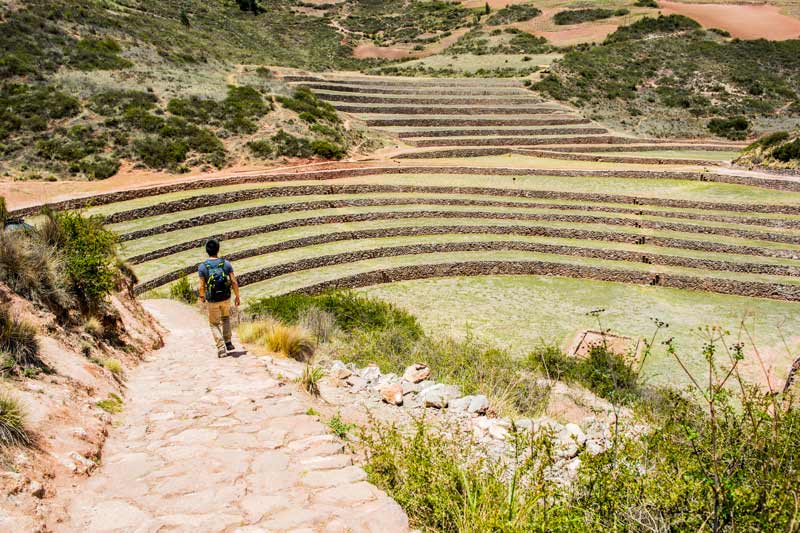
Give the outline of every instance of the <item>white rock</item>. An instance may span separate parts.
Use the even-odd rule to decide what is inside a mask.
[[[329,375],[336,378],[341,379],[346,379],[350,377],[353,373],[342,361],[337,360],[332,363],[329,371]]]
[[[596,455],[603,452],[605,449],[603,445],[596,440],[587,440],[585,450],[588,453],[592,455]]]
[[[346,379],[346,383],[351,387],[350,391],[353,393],[359,392],[365,389],[367,385],[367,381],[361,377],[353,375]]]
[[[406,395],[413,393],[417,393],[420,392],[421,388],[419,384],[415,384],[407,381],[403,381],[402,384],[403,390],[403,394]]]
[[[530,431],[533,429],[534,425],[532,420],[528,418],[519,419],[514,421],[515,426],[520,430],[526,431]]]
[[[362,369],[359,373],[361,377],[369,382],[377,381],[381,377],[381,373],[380,369],[376,366],[371,365],[366,367]]]
[[[86,430],[81,427],[77,427],[72,429],[72,435],[76,437],[84,440],[88,438],[88,434]]]
[[[572,423],[567,423],[562,431],[562,435],[568,436],[574,440],[578,445],[583,445],[586,441],[586,436],[582,429],[576,424]]]
[[[508,437],[509,433],[507,429],[500,424],[495,423],[488,427],[488,431],[489,435],[493,438],[497,440],[504,440]]]
[[[464,396],[466,397],[455,399],[450,401],[448,405],[448,409],[455,412],[465,412],[468,410],[471,400],[471,396]]]
[[[477,395],[475,396],[470,396],[470,401],[467,410],[470,413],[483,414],[487,411],[489,407],[489,403],[487,397],[484,395]]]
[[[570,477],[575,477],[581,464],[581,459],[576,457],[570,461],[565,465],[565,469]]]
[[[406,368],[403,375],[403,379],[412,383],[417,383],[421,382],[429,377],[431,372],[429,367],[425,364],[421,363],[416,363]]]
[[[430,387],[423,389],[419,396],[420,401],[427,407],[444,408],[448,406],[450,400],[457,399],[460,395],[459,387],[437,384]]]

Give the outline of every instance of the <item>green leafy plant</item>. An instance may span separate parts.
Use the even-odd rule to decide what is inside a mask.
[[[742,116],[738,116],[725,119],[715,118],[709,121],[708,126],[709,130],[716,135],[733,140],[741,140],[746,138],[750,125],[747,119]]]
[[[312,365],[309,361],[306,365],[299,379],[301,385],[311,396],[318,397],[320,394],[320,390],[319,386],[320,382],[325,376],[324,370],[320,367]]]
[[[341,417],[341,413],[337,412],[334,416],[330,418],[328,422],[328,426],[335,435],[341,439],[346,440],[348,439],[348,433],[356,427],[354,424],[350,424],[343,421]]]
[[[107,398],[96,403],[98,407],[110,414],[117,414],[122,412],[124,404],[123,399],[118,395],[114,393],[109,393]]]
[[[176,300],[189,304],[195,304],[198,299],[198,294],[196,290],[192,288],[192,287],[187,276],[183,276],[171,285],[170,286],[170,298]]]

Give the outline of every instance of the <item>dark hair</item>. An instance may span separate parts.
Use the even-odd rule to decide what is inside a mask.
[[[215,256],[219,253],[220,245],[218,241],[214,239],[209,239],[206,243],[205,247],[206,251],[209,256]]]

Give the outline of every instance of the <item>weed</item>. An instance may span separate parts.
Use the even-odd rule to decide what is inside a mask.
[[[110,414],[117,414],[122,412],[124,403],[121,397],[114,393],[109,393],[107,399],[99,401],[96,404],[98,407]]]
[[[94,317],[90,317],[84,324],[84,331],[91,336],[95,338],[102,338],[105,332],[102,324],[98,318]]]
[[[262,319],[253,321],[243,322],[238,326],[237,331],[239,337],[242,342],[266,345],[266,338],[269,333],[277,323],[274,319]]]
[[[124,370],[120,361],[116,359],[107,359],[103,361],[103,367],[114,375],[117,376],[122,376]]]
[[[317,416],[317,417],[321,416],[319,412],[314,409],[314,408],[311,407],[307,409],[306,414],[306,415],[311,416]]]
[[[330,341],[337,331],[336,318],[333,313],[323,310],[315,306],[313,306],[304,310],[300,315],[298,321],[299,325],[311,333],[319,344]]]
[[[312,366],[310,362],[306,364],[306,365],[299,379],[301,386],[310,394],[315,397],[320,396],[320,390],[319,386],[320,382],[325,376],[324,370],[320,367],[316,366]]]
[[[341,418],[341,413],[337,412],[328,422],[328,427],[332,430],[335,435],[341,439],[346,440],[348,439],[348,433],[357,426],[344,422]]]
[[[29,445],[31,441],[30,436],[26,429],[26,416],[20,404],[15,398],[4,392],[0,392],[0,448],[15,446]]]

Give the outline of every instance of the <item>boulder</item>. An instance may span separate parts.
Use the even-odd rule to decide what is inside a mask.
[[[406,368],[403,375],[403,379],[412,383],[417,383],[421,382],[429,377],[431,372],[430,369],[427,365],[420,363],[416,363]]]
[[[471,396],[466,396],[464,397],[451,400],[448,405],[448,409],[452,411],[459,412],[467,412],[469,406],[471,401]]]
[[[560,433],[559,438],[562,442],[566,442],[568,439],[572,439],[576,443],[579,445],[583,445],[586,441],[586,436],[582,429],[576,424],[572,423],[568,423]]]
[[[421,391],[421,387],[417,384],[412,383],[407,381],[402,382],[403,391],[404,395],[412,394],[413,393],[417,393]]]
[[[503,425],[498,423],[494,423],[488,427],[488,433],[493,439],[500,440],[504,440],[508,437],[509,433],[507,428]]]
[[[489,403],[487,397],[484,395],[477,395],[473,396],[469,396],[470,400],[469,404],[467,408],[467,412],[475,414],[485,414],[489,407]]]
[[[437,384],[422,390],[419,395],[421,401],[426,407],[443,408],[447,407],[450,401],[451,400],[460,397],[460,391],[458,387],[441,384]]]
[[[368,382],[374,382],[378,380],[381,376],[381,372],[379,368],[373,364],[362,369],[359,374],[364,379]]]
[[[522,419],[514,420],[514,424],[518,430],[530,432],[534,427],[533,421],[527,417]]]
[[[343,380],[349,378],[353,373],[342,361],[336,360],[331,365],[328,375],[334,378],[341,379]]]
[[[354,375],[347,378],[346,382],[351,388],[351,392],[355,393],[364,390],[367,386],[367,382],[364,378]]]
[[[391,405],[401,405],[403,402],[403,387],[398,383],[391,384],[385,384],[378,389],[382,400]]]

